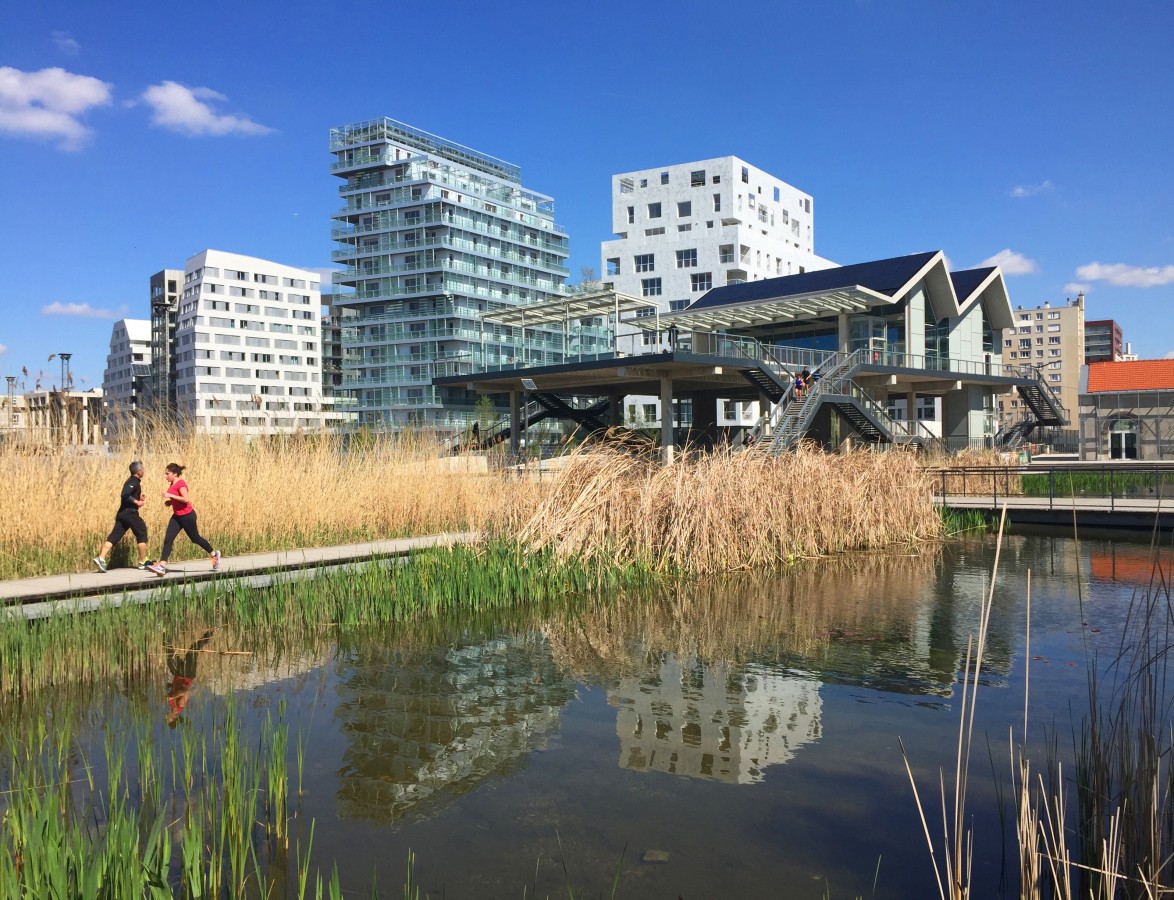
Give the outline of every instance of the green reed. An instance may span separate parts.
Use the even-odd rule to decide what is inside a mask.
[[[280,654],[289,645],[329,647],[338,636],[323,629],[330,626],[341,632],[381,625],[408,625],[423,635],[447,616],[458,615],[474,625],[480,616],[498,617],[563,607],[572,597],[644,587],[658,578],[650,569],[555,559],[551,553],[531,553],[509,544],[497,543],[476,548],[462,547],[422,551],[405,560],[378,560],[297,580],[278,580],[268,587],[251,587],[238,581],[206,584],[186,594],[178,584],[170,585],[157,603],[129,606],[108,605],[84,615],[56,613],[42,620],[0,619],[0,697],[24,696],[52,685],[78,687],[113,680],[144,677],[158,669],[161,636],[177,633],[194,620],[215,624],[220,630],[251,636],[247,652]]]

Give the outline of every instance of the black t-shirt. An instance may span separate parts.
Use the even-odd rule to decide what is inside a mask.
[[[132,475],[127,479],[122,489],[120,501],[119,513],[128,512],[139,513],[139,508],[133,501],[137,499],[141,499],[142,494],[141,485],[141,481],[139,477]]]

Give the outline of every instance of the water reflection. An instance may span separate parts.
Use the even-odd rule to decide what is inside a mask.
[[[540,635],[493,639],[423,651],[361,650],[339,664],[338,703],[333,713],[346,740],[343,767],[339,773],[338,814],[388,824],[409,814],[425,817],[488,778],[513,772],[524,765],[527,752],[545,745],[547,735],[557,731],[560,711],[575,695],[576,684],[553,660]]]
[[[657,668],[641,678],[623,678],[609,693],[609,702],[618,708],[616,730],[621,745],[619,766],[638,771],[656,771],[742,784],[760,781],[764,767],[789,761],[800,747],[820,737],[820,700],[816,678],[788,675],[761,665],[707,667],[695,658],[685,661],[675,654],[668,654]]]

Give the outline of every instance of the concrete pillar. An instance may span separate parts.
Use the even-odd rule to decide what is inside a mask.
[[[673,409],[672,378],[662,377],[660,381],[661,438],[661,445],[662,459],[666,465],[674,463],[675,447],[673,423]]]
[[[719,434],[718,430],[717,401],[711,396],[693,394],[690,398],[692,409],[692,423],[690,431],[690,442],[704,447],[714,447],[717,443]]]
[[[837,328],[838,348],[840,352],[847,352],[849,339],[848,315],[844,312],[837,315]]]
[[[509,395],[510,427],[510,453],[515,456],[519,453],[520,447],[520,438],[521,420],[519,398],[519,392],[510,390]]]
[[[907,394],[906,400],[907,404],[907,416],[909,424],[909,429],[912,434],[918,432],[917,423],[917,403],[916,405],[917,396],[915,390],[910,390]]]

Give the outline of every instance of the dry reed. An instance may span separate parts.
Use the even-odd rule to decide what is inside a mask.
[[[347,448],[334,437],[250,442],[231,438],[185,437],[158,430],[132,448],[113,456],[78,456],[54,448],[35,455],[0,454],[0,578],[26,577],[84,569],[111,527],[129,462],[136,457],[145,463],[143,516],[150,530],[149,553],[157,554],[169,514],[161,499],[164,467],[171,461],[188,467],[185,475],[204,535],[226,555],[377,539],[450,530],[478,529],[508,494],[514,503],[532,502],[540,484],[478,469],[476,460],[444,456],[433,442],[385,439]],[[183,538],[177,543],[178,558],[200,554]],[[126,536],[114,559],[124,565],[132,546]]]
[[[942,525],[933,503],[929,477],[909,454],[860,452],[831,455],[805,448],[777,459],[745,453],[684,454],[675,466],[661,466],[654,455],[618,448],[574,454],[554,479],[533,511],[531,496],[508,505],[489,527],[537,549],[552,549],[561,557],[602,559],[622,565],[643,562],[663,570],[690,573],[772,568],[804,558],[938,539]]]

